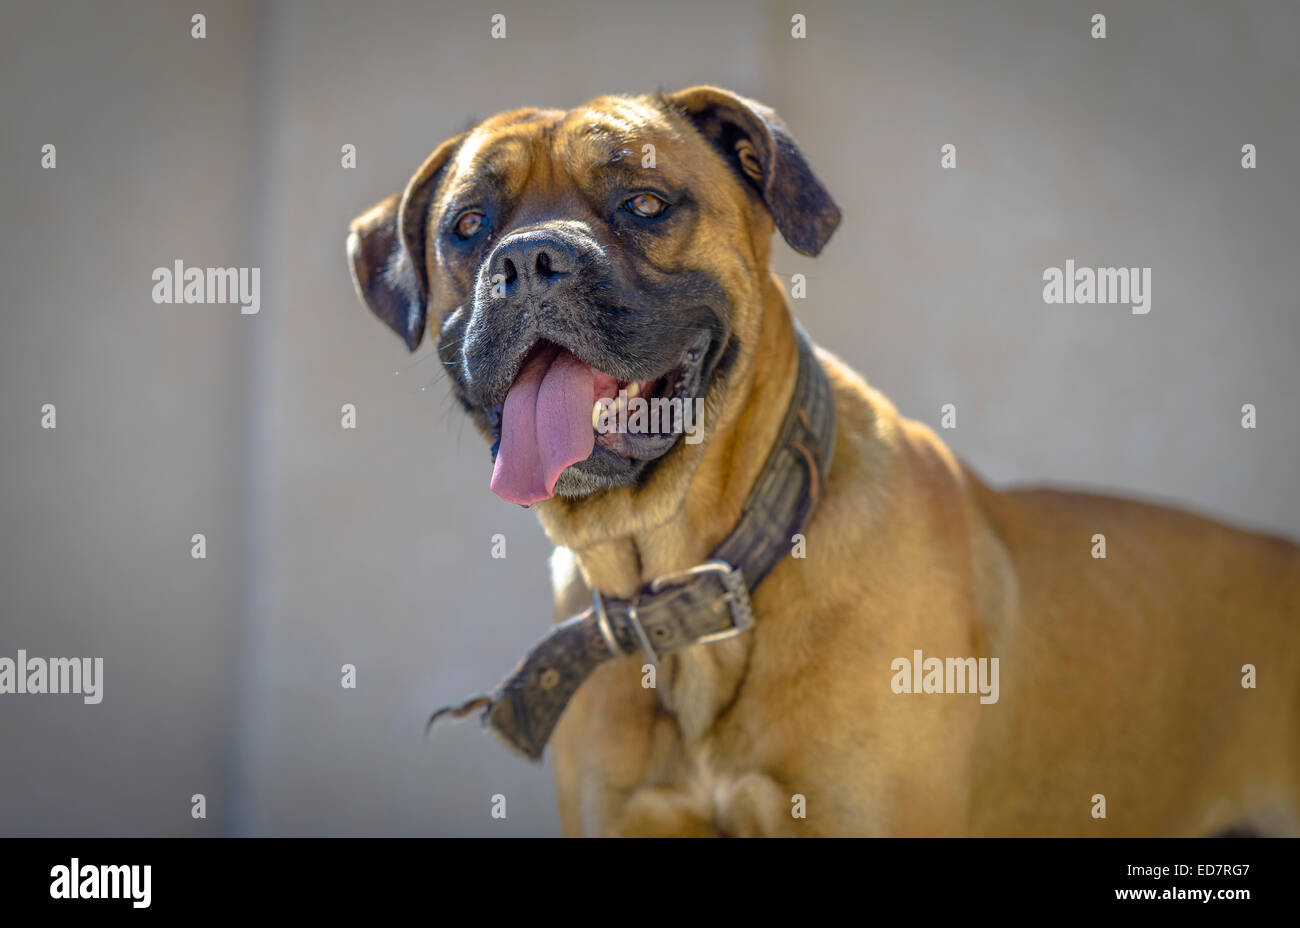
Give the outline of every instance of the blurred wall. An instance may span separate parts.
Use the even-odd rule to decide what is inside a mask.
[[[551,834],[559,830],[549,770],[516,760],[471,724],[422,735],[429,709],[497,682],[549,621],[548,546],[533,516],[488,492],[489,453],[455,408],[427,343],[413,356],[355,300],[342,248],[348,220],[407,180],[435,145],[474,118],[522,105],[572,106],[598,94],[717,83],[771,103],[784,117],[846,216],[836,238],[815,262],[778,245],[775,270],[808,275],[808,298],[793,305],[816,339],[842,354],[909,415],[938,426],[941,405],[956,403],[959,427],[941,435],[991,483],[1072,483],[1171,501],[1239,523],[1300,536],[1300,494],[1294,490],[1300,325],[1291,279],[1300,213],[1292,156],[1300,145],[1299,12],[1288,2],[1123,4],[1108,12],[1108,38],[1089,37],[1090,3],[800,3],[809,37],[790,38],[790,7],[776,3],[205,3],[207,38],[190,38],[190,9],[162,4],[8,2],[0,12],[0,270],[0,655],[103,656],[105,701],[93,707],[72,696],[0,695],[0,834]],[[1153,305],[1144,317],[1119,306],[1044,306],[1041,273],[1065,262],[1152,267]],[[151,271],[179,258],[189,265],[262,267],[262,309],[153,304]],[[506,14],[507,39],[489,38],[489,14]],[[488,817],[491,794],[507,795],[507,819]],[[1259,429],[1239,427],[1245,402],[1259,407]],[[1242,144],[1258,146],[1259,168],[1240,168]],[[942,144],[957,145],[957,169],[938,167]],[[358,428],[340,428],[342,404],[357,405]],[[208,558],[190,557],[193,533],[207,534]],[[207,796],[208,819],[190,817],[192,794]],[[41,429],[42,404],[57,405],[57,429]],[[340,666],[357,666],[357,689],[340,687]],[[40,168],[44,143],[57,145],[57,169]],[[357,169],[340,168],[342,145],[357,146]],[[507,536],[507,559],[489,557],[495,533]]]

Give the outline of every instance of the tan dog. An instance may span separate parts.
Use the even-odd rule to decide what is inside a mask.
[[[603,662],[577,690],[551,740],[564,829],[572,835],[1206,835],[1232,828],[1293,834],[1300,830],[1300,548],[1165,508],[1077,493],[989,490],[926,426],[909,420],[829,352],[817,352],[834,394],[835,448],[800,557],[785,557],[752,594],[755,628],[733,638],[665,654],[651,688],[641,654]],[[490,441],[499,442],[492,485],[502,497],[533,505],[552,542],[558,619],[589,606],[592,592],[631,599],[652,580],[707,561],[738,520],[789,406],[799,364],[795,328],[767,262],[774,225],[796,250],[818,253],[840,216],[777,118],[763,106],[711,87],[662,96],[600,98],[571,111],[522,110],[497,116],[440,146],[403,191],[356,220],[349,243],[359,294],[414,349],[431,319],[458,398]],[[706,440],[693,444],[660,435],[608,439],[584,434],[583,404],[612,394],[613,385],[704,400]],[[951,685],[953,659],[999,659],[985,695],[926,691]],[[929,676],[936,657],[950,678]]]

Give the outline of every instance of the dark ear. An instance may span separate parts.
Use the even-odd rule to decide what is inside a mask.
[[[779,231],[790,246],[801,253],[816,256],[840,223],[840,212],[828,193],[816,178],[790,134],[773,110],[757,102],[718,88],[698,86],[667,95],[666,99],[684,114],[762,198]]]
[[[419,345],[425,329],[429,278],[425,262],[425,249],[429,203],[441,177],[443,167],[459,144],[461,136],[442,144],[420,167],[403,193],[392,195],[351,222],[347,245],[355,288],[363,303],[400,336],[412,352]]]

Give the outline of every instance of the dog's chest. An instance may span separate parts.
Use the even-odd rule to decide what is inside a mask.
[[[714,743],[707,741],[688,750],[686,782],[682,788],[689,801],[718,834],[730,837],[749,837],[783,834],[782,813],[789,808],[786,792],[775,779],[756,769],[746,770],[732,758],[723,759]]]
[[[668,657],[663,663],[662,687],[659,693],[661,703],[675,718],[685,744],[699,744],[709,733],[722,713],[735,702],[748,659],[751,642],[742,638],[694,647]]]
[[[787,807],[787,798],[777,782],[757,769],[751,759],[736,754],[733,739],[726,737],[727,718],[735,709],[750,652],[744,641],[738,641],[693,648],[672,657],[660,697],[673,716],[679,735],[673,775],[668,778],[679,799],[715,830],[728,837],[771,834],[778,813]]]

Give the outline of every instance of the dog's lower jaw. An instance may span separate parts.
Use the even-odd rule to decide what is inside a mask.
[[[581,465],[571,465],[562,472],[555,485],[554,490],[555,495],[571,501],[581,500],[601,491],[636,484],[641,468],[634,470],[612,471],[608,473],[597,473],[583,469]]]
[[[701,440],[692,444],[683,437],[664,455],[646,463],[633,481],[618,485],[590,480],[591,473],[579,475],[583,465],[571,466],[560,476],[554,496],[532,507],[552,543],[581,552],[626,544],[641,553],[626,560],[625,567],[608,574],[593,565],[584,570],[611,595],[631,595],[643,581],[702,562],[733,526],[775,437],[779,416],[771,416],[770,429],[745,424],[743,411],[753,405],[762,410],[784,410],[795,383],[798,351],[793,327],[779,284],[765,274],[756,281],[755,291],[732,296],[734,306],[758,305],[763,321],[750,326],[759,333],[749,342],[730,334],[717,350],[718,360],[709,367],[707,387],[700,390],[703,401]],[[570,495],[569,477],[579,480],[575,489],[597,486],[584,496]],[[700,520],[699,512],[717,513],[716,518]],[[679,544],[669,544],[663,539],[680,534]],[[766,373],[760,378],[755,376],[756,365]]]

